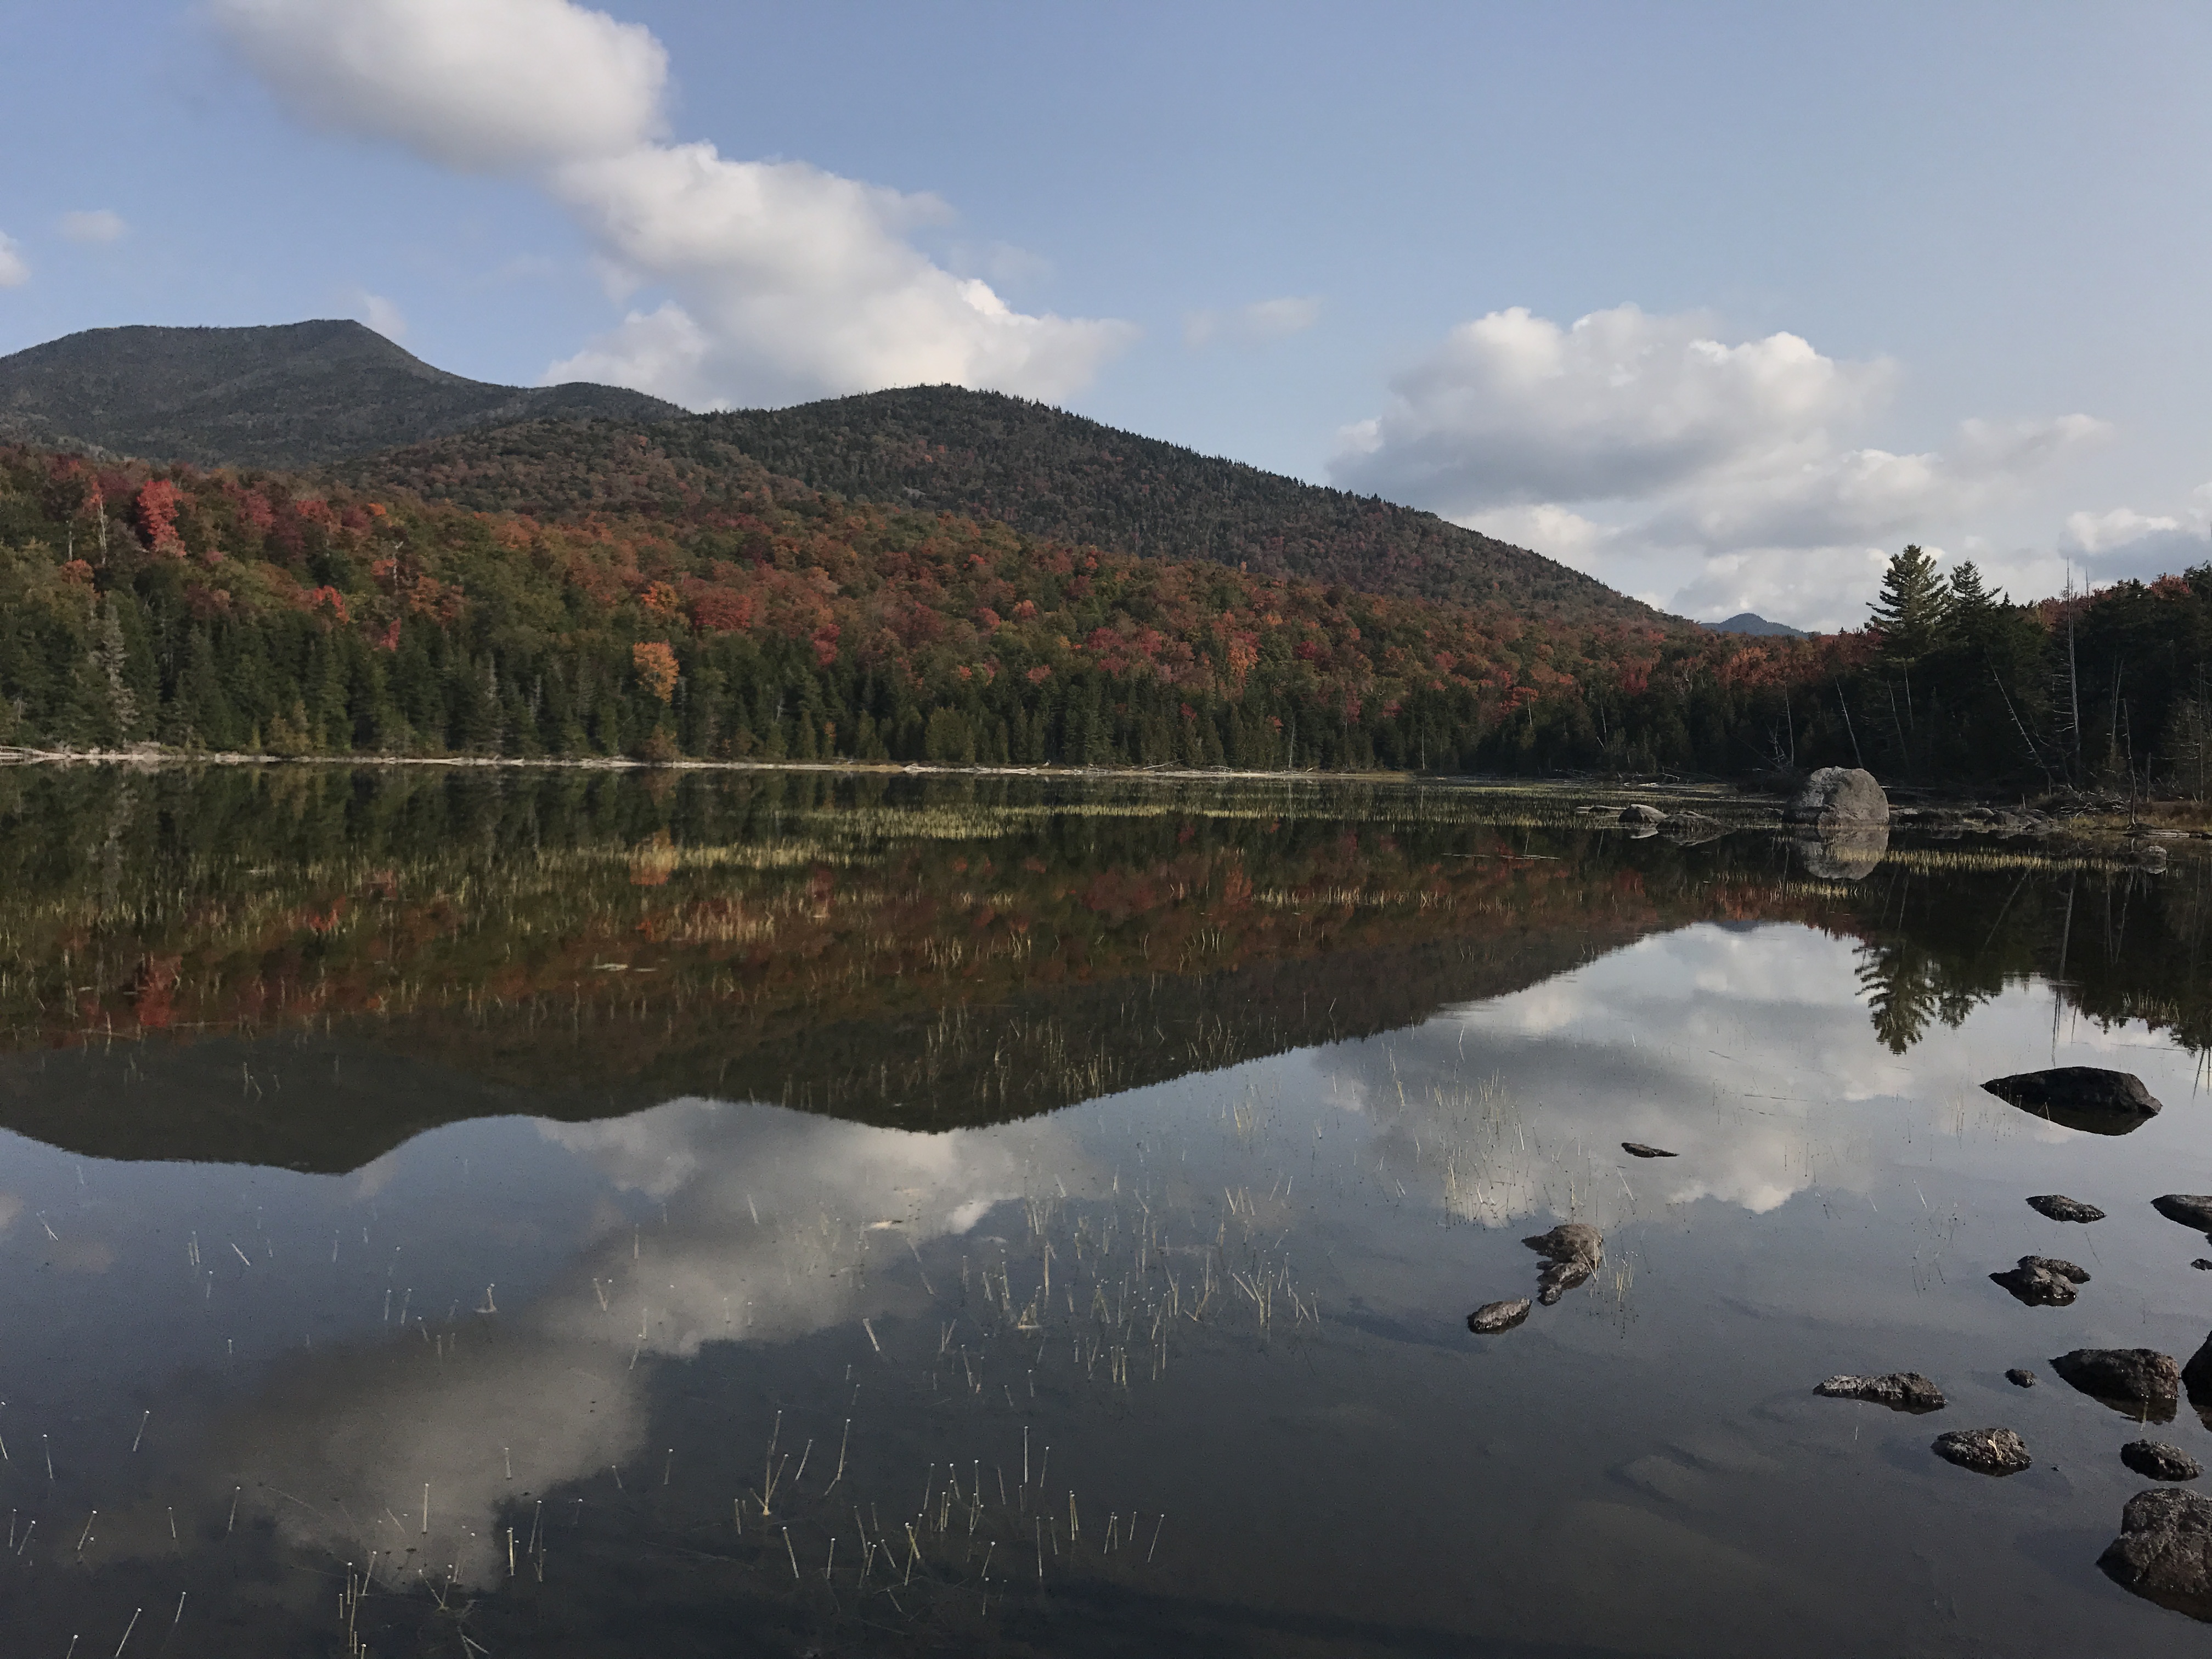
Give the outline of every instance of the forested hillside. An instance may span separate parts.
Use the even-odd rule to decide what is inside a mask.
[[[1120,430],[1026,399],[951,386],[901,388],[774,410],[744,410],[653,423],[520,428],[473,434],[354,464],[342,476],[370,489],[405,488],[483,510],[570,511],[587,507],[661,511],[670,501],[718,499],[737,486],[736,457],[845,498],[1004,521],[1031,534],[1121,552],[1223,563],[1259,575],[1294,577],[1395,596],[1508,605],[1523,613],[1577,623],[1679,623],[1556,562],[1414,509],[1310,484]]]
[[[489,424],[548,418],[617,417],[649,420],[682,413],[675,405],[625,389],[586,383],[523,389],[476,381],[435,368],[357,322],[327,319],[270,327],[120,327],[85,331],[0,358],[0,440],[52,445],[78,444],[111,453],[201,465],[302,465]]]
[[[1574,768],[1734,775],[1858,763],[1893,781],[2207,790],[2212,765],[2212,569],[2022,606],[1985,592],[1969,566],[1942,578],[1915,549],[1899,556],[1869,629],[1807,640],[1761,639],[1603,622],[1539,622],[1509,608],[1380,596],[1209,563],[1110,553],[960,516],[848,501],[732,459],[718,495],[686,498],[675,469],[639,471],[666,499],[648,511],[484,512],[260,473],[94,465],[76,456],[0,449],[0,743],[101,746],[137,741],[255,752],[681,757],[1528,772]]]

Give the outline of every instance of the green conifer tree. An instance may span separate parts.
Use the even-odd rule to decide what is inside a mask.
[[[1909,663],[1947,643],[1952,630],[1954,598],[1936,568],[1935,559],[1917,544],[1909,544],[1891,560],[1883,577],[1881,593],[1871,610],[1869,623],[1881,636],[1884,654]]]

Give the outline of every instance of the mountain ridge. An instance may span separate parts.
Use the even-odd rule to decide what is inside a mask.
[[[674,404],[629,390],[584,382],[528,389],[477,381],[437,368],[356,321],[328,319],[246,328],[131,325],[82,331],[0,358],[0,440],[204,465],[301,467],[493,423],[609,416],[659,418],[685,412]]]

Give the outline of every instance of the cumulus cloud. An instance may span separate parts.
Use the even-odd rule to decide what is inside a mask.
[[[1194,350],[1219,341],[1248,347],[1264,345],[1310,329],[1319,321],[1322,303],[1318,296],[1287,296],[1257,301],[1227,310],[1201,310],[1190,313],[1185,317],[1184,343]]]
[[[699,408],[786,400],[927,382],[952,382],[1055,398],[1079,388],[1136,335],[1127,322],[1017,313],[985,280],[951,273],[915,245],[912,232],[951,216],[942,201],[840,177],[804,163],[732,161],[706,143],[665,143],[666,52],[649,31],[562,0],[216,0],[215,16],[245,58],[300,118],[324,128],[404,144],[440,166],[526,176],[568,210],[591,240],[611,293],[660,296],[548,372],[549,380],[588,378],[634,386]]]
[[[1932,532],[2014,491],[2027,479],[2108,435],[2105,423],[2081,415],[2021,422],[1966,421],[1940,452],[1896,453],[1850,441],[1883,408],[1899,378],[1890,361],[1840,362],[1787,331],[1729,343],[1705,314],[1655,315],[1626,304],[1563,325],[1517,307],[1463,324],[1395,381],[1382,414],[1345,429],[1333,473],[1339,484],[1413,501],[1505,538],[1527,538],[1542,550],[1620,581],[1626,560],[1657,564],[1676,604],[1747,608],[1747,592],[1810,581],[1806,595],[1826,608],[1872,590],[1860,564],[1869,546]]]
[[[18,287],[28,283],[31,274],[30,267],[21,255],[20,245],[3,233],[0,233],[0,289]]]
[[[127,233],[128,227],[122,216],[110,210],[71,210],[64,214],[60,221],[61,233],[66,240],[77,244],[92,246],[109,244],[120,240]]]

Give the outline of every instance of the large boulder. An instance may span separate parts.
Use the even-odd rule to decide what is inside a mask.
[[[2051,1359],[2052,1369],[2074,1389],[2138,1421],[2167,1423],[2175,1418],[2180,1394],[2180,1367],[2172,1357],[2149,1349],[2077,1349]]]
[[[2160,1103],[2133,1074],[2091,1066],[2064,1066],[1990,1079],[1982,1085],[1984,1091],[2014,1106],[2064,1127],[2103,1134],[2130,1133],[2162,1109]]]
[[[1829,767],[1814,772],[1784,811],[1785,821],[1823,828],[1887,826],[1890,817],[1889,804],[1881,787],[1870,773],[1860,769]]]
[[[2121,1586],[2161,1606],[2212,1622],[2212,1500],[2187,1488],[2166,1486],[2139,1492],[2124,1508],[2120,1535],[2105,1551],[2096,1565]]]

